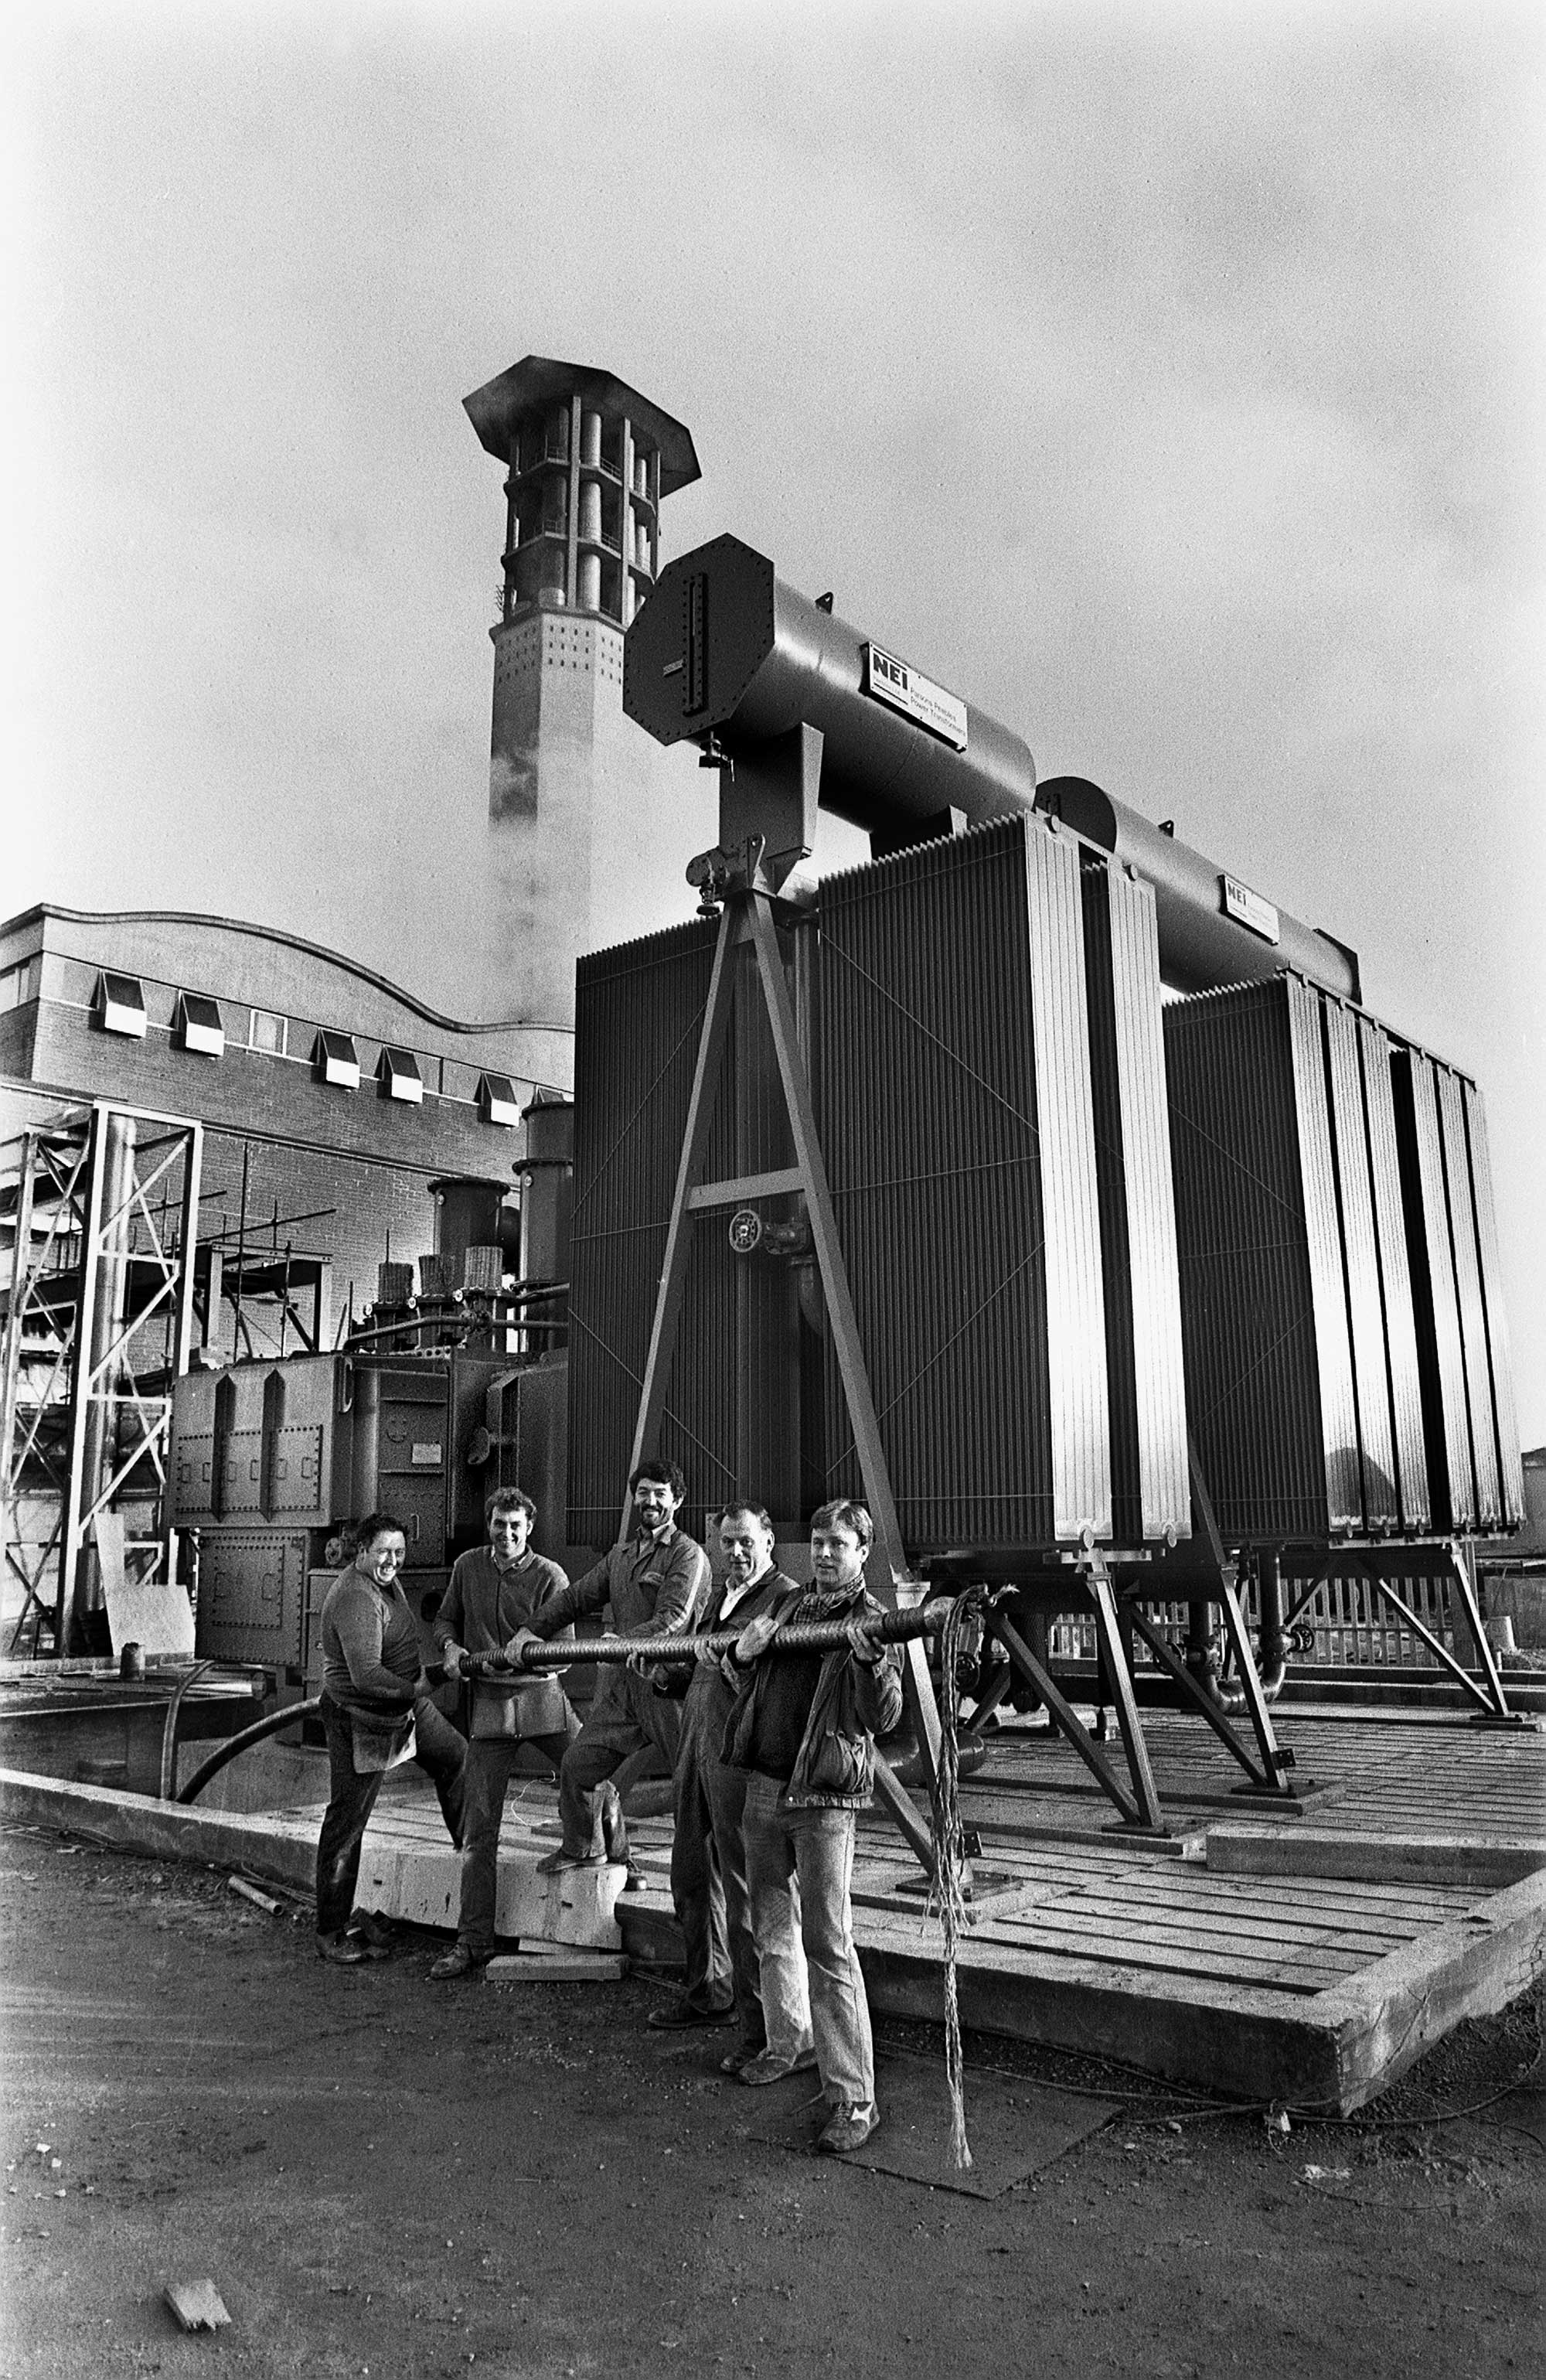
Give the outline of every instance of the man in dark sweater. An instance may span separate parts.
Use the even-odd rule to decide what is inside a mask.
[[[386,1769],[411,1755],[432,1778],[452,1841],[461,1846],[465,1742],[432,1703],[421,1659],[417,1629],[397,1576],[405,1556],[405,1533],[394,1515],[377,1512],[359,1522],[355,1562],[334,1583],[324,1608],[320,1630],[324,1664],[320,1713],[329,1753],[331,1795],[319,1840],[317,1871],[318,1953],[337,1964],[350,1964],[388,1954],[385,1937],[368,1919],[352,1912],[364,1834]]]
[[[580,1732],[579,1723],[555,1675],[507,1685],[472,1682],[457,1944],[429,1968],[431,1980],[445,1981],[474,1974],[493,1957],[499,1839],[507,1786],[529,1742],[558,1770],[568,1745]],[[449,1677],[458,1677],[468,1655],[513,1654],[521,1634],[569,1584],[564,1570],[529,1546],[537,1509],[523,1489],[507,1487],[494,1490],[485,1504],[489,1543],[458,1557],[433,1629]]]
[[[812,1520],[813,1586],[792,1594],[745,1627],[730,1658],[747,1676],[725,1736],[726,1762],[749,1773],[743,1817],[749,1891],[767,2046],[740,2071],[742,2082],[760,2085],[815,2064],[830,2113],[817,2147],[838,2155],[861,2147],[878,2125],[869,2011],[852,1933],[850,1890],[857,1811],[872,1799],[875,1736],[896,1726],[903,1705],[898,1665],[871,1630],[882,1609],[864,1592],[864,1568],[874,1533],[866,1509],[841,1500],[820,1507]],[[769,1654],[768,1647],[783,1624],[838,1618],[848,1621],[847,1645],[832,1654]]]
[[[637,1466],[630,1481],[635,1529],[579,1580],[547,1603],[523,1636],[549,1642],[580,1617],[610,1606],[616,1633],[649,1641],[686,1632],[709,1585],[709,1565],[702,1548],[675,1524],[687,1483],[677,1465],[648,1460]],[[560,1773],[561,1849],[538,1864],[546,1873],[589,1864],[589,1795],[632,1754],[654,1744],[670,1770],[674,1768],[680,1732],[680,1704],[656,1690],[648,1673],[658,1655],[646,1647],[628,1668],[610,1668],[577,1739],[564,1755]]]
[[[751,1922],[743,1830],[746,1774],[726,1767],[721,1751],[741,1677],[713,1656],[702,1655],[695,1663],[682,1706],[681,1738],[674,1776],[675,1812],[670,1885],[686,1952],[682,1991],[647,2018],[650,2028],[665,2030],[738,2020],[738,2040],[720,2061],[721,2071],[739,2074],[767,2046]],[[774,1532],[768,1514],[761,1507],[731,1504],[719,1517],[719,1536],[727,1569],[693,1623],[698,1631],[744,1625],[797,1592],[795,1584],[774,1567]]]

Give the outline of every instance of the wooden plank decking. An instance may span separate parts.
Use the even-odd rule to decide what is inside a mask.
[[[1351,2108],[1381,2088],[1461,2016],[1493,2010],[1528,1986],[1546,1946],[1546,1735],[1472,1730],[1462,1720],[1318,1718],[1294,1713],[1284,1729],[1309,1791],[1287,1807],[1231,1791],[1238,1767],[1191,1722],[1156,1714],[1147,1723],[1152,1755],[1174,1835],[1166,1842],[1122,1837],[1110,1804],[1060,1742],[1009,1730],[963,1791],[963,1814],[984,1832],[974,1922],[961,1949],[958,1980],[965,2021],[988,2031],[1099,2051],[1179,2079],[1258,2098]],[[888,1822],[873,1813],[863,1825],[854,1876],[855,1928],[874,2004],[899,2013],[937,2016],[943,2009],[939,1926],[924,1911],[919,1870]],[[617,1904],[623,1939],[637,1961],[670,1961],[677,1943],[669,1896],[670,1820],[653,1819],[631,1827],[647,1889]],[[430,1801],[386,1796],[368,1841],[385,1888],[393,1844],[430,1862],[453,1894],[452,1857]],[[558,1836],[551,1789],[534,1784],[511,1796],[501,1862],[525,1870]]]
[[[1064,1744],[1022,1730],[1007,1730],[962,1793],[963,1815],[983,1831],[974,1921],[960,1952],[959,1986],[964,2022],[985,2031],[1099,2052],[1177,2079],[1256,2099],[1349,2109],[1371,2096],[1461,2018],[1494,2010],[1528,1987],[1546,1958],[1546,1734],[1470,1728],[1462,1718],[1324,1715],[1285,1713],[1279,1733],[1295,1747],[1302,1798],[1287,1805],[1232,1791],[1240,1769],[1200,1726],[1166,1713],[1145,1715],[1151,1752],[1172,1835],[1160,1842],[1113,1830],[1114,1810]],[[873,1813],[863,1825],[854,1876],[855,1928],[873,2003],[881,2010],[937,2018],[943,2008],[939,1929],[925,1912],[918,1868],[889,1822]],[[449,1923],[456,1904],[458,1868],[425,1780],[415,1772],[385,1789],[367,1839],[361,1900],[431,1923]],[[631,1827],[646,1888],[616,1905],[623,1942],[637,1963],[670,1964],[680,1953],[669,1891],[670,1820],[646,1818]],[[558,1839],[551,1785],[513,1786],[501,1846],[501,1921],[507,1930],[536,1862]],[[312,1803],[239,1821],[247,1865],[294,1879],[308,1871],[321,1811]],[[214,1821],[139,1802],[162,1853],[176,1819],[209,1830]],[[91,1794],[92,1804],[114,1803],[132,1828],[135,1796]]]

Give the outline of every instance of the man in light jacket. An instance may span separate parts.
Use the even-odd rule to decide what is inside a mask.
[[[813,1584],[748,1624],[729,1658],[746,1676],[725,1736],[724,1758],[749,1774],[743,1817],[749,1892],[767,2046],[741,2070],[740,2082],[755,2086],[815,2065],[830,2114],[816,2145],[831,2155],[860,2148],[878,2126],[868,2004],[852,1935],[851,1891],[856,1812],[872,1799],[876,1736],[896,1727],[903,1707],[899,1663],[872,1633],[882,1609],[865,1592],[863,1569],[874,1536],[870,1514],[862,1505],[840,1500],[820,1507],[812,1520]],[[780,1625],[820,1620],[847,1620],[847,1644],[829,1655],[768,1652]]]

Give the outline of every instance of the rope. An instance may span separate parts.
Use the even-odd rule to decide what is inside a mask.
[[[958,1992],[957,1965],[959,1939],[969,1921],[965,1894],[966,1854],[959,1807],[958,1664],[981,1619],[976,1598],[964,1595],[952,1603],[940,1631],[940,1741],[931,1800],[931,1832],[934,1869],[926,1909],[940,1919],[943,1948],[946,2068],[951,2111],[951,2159],[958,2171],[970,2168],[973,2162],[966,2132],[964,2099],[964,2063]]]

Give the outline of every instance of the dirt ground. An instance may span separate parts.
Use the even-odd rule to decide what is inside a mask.
[[[766,2145],[750,2130],[760,2099],[716,2072],[723,2034],[646,2033],[659,1982],[514,1988],[428,1983],[441,1937],[410,1933],[390,1963],[340,1972],[316,1960],[309,1927],[245,1906],[217,1876],[12,1828],[1,1833],[5,2082],[0,2375],[289,2374],[622,2380],[625,2374],[922,2375],[973,2368],[1167,2375],[1352,2374],[1439,2380],[1543,2368],[1537,2275],[1546,2107],[1539,1999],[1455,2034],[1383,2101],[1349,2124],[1271,2129],[1264,2114],[1202,2109],[1109,2066],[973,2038],[968,2063],[1109,2097],[1109,2120],[1079,2145],[990,2201]],[[212,2277],[233,2320],[215,2335],[179,2333],[161,2296],[169,2280]],[[938,2052],[928,2028],[881,2024],[883,2049]]]

